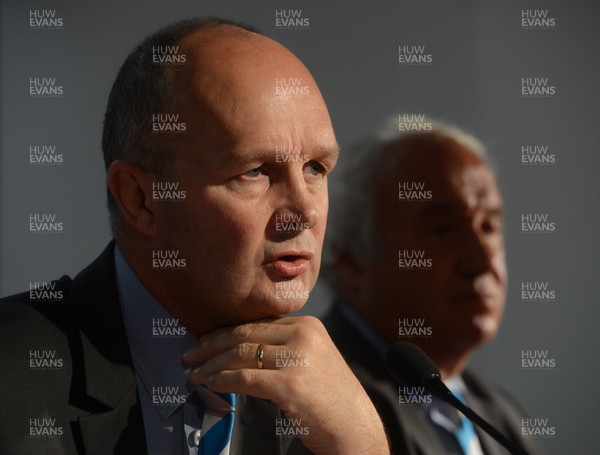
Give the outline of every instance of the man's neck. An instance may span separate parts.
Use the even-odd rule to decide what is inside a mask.
[[[426,346],[419,346],[433,361],[439,368],[442,380],[462,374],[474,349],[456,351],[458,350],[451,351],[448,349],[440,349],[435,346]],[[420,343],[414,343],[418,345]]]

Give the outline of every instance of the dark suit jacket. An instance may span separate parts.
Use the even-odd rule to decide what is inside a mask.
[[[0,349],[1,353],[0,394],[0,453],[13,455],[24,454],[85,454],[90,455],[113,454],[146,454],[145,434],[141,410],[138,400],[137,387],[116,289],[114,265],[114,243],[110,243],[100,257],[72,280],[66,275],[56,282],[55,290],[63,293],[61,301],[30,302],[29,292],[0,299]],[[283,416],[271,402],[251,397],[239,396],[232,439],[232,454],[310,454],[298,439],[276,438],[275,433],[275,419]],[[30,360],[37,350],[55,352],[54,368],[30,369]],[[40,431],[44,436],[35,436]]]
[[[322,320],[334,342],[369,395],[378,410],[386,428],[394,454],[427,455],[438,455],[446,453],[433,428],[421,411],[415,407],[399,404],[398,387],[386,368],[381,358],[341,313],[337,303]],[[467,372],[462,376],[470,394],[470,407],[499,430],[504,435],[531,454],[539,453],[536,446],[531,440],[526,440],[521,437],[521,419],[526,415],[516,402],[500,388],[484,382],[472,374]],[[508,452],[489,436],[476,428],[480,442],[485,453],[491,455],[506,455]]]

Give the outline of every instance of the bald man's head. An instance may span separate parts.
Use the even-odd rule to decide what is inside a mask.
[[[167,44],[152,37],[129,57],[115,82],[105,122],[105,154],[108,184],[114,199],[112,210],[115,239],[138,277],[154,296],[194,333],[297,311],[304,305],[318,275],[328,207],[327,176],[336,163],[339,152],[326,105],[317,86],[307,69],[290,51],[266,37],[231,24],[212,21],[170,34]],[[155,267],[156,255],[166,251],[185,259],[185,266],[178,269]],[[156,64],[143,52],[155,52],[158,44],[159,61],[169,60],[168,69]],[[282,293],[283,284],[294,287],[291,294]]]
[[[116,160],[124,160],[135,164],[161,177],[171,170],[174,162],[172,152],[178,149],[182,140],[201,136],[213,146],[225,137],[225,133],[259,114],[255,109],[265,107],[259,115],[282,115],[282,110],[294,109],[289,96],[277,94],[277,80],[294,80],[315,100],[314,109],[318,111],[326,109],[317,85],[304,65],[287,49],[246,24],[215,18],[194,18],[181,21],[165,28],[146,38],[128,57],[122,66],[113,85],[105,116],[102,147],[106,169]],[[107,196],[113,234],[118,231],[121,219],[116,202],[109,189]],[[162,132],[160,123],[166,119],[175,124],[185,125],[185,134],[154,134]],[[254,101],[257,96],[263,97],[264,107]],[[269,103],[269,97],[279,98],[280,103]]]
[[[259,33],[256,29],[245,24],[223,19],[198,17],[179,21],[147,37],[128,57],[121,67],[111,90],[105,115],[102,142],[103,155],[106,169],[116,160],[122,159],[140,166],[159,175],[169,170],[171,162],[168,157],[168,152],[161,139],[165,137],[153,134],[153,116],[168,111],[176,97],[173,82],[177,75],[186,65],[189,57],[180,50],[179,43],[187,36],[205,30],[227,28],[231,35],[252,36]],[[107,198],[113,232],[117,230],[120,220],[117,203],[109,190]],[[177,54],[179,64],[172,64],[173,59],[159,57],[161,53]]]

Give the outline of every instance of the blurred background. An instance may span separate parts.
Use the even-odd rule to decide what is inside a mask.
[[[525,406],[532,418],[548,419],[548,427],[555,427],[555,437],[540,440],[547,454],[597,453],[600,437],[597,427],[600,401],[594,392],[600,349],[598,282],[600,236],[598,131],[600,96],[600,3],[589,1],[527,0],[498,2],[484,1],[403,0],[383,2],[343,1],[153,1],[1,1],[0,233],[0,296],[28,290],[31,282],[49,281],[64,274],[74,275],[96,257],[110,239],[105,202],[105,186],[100,144],[103,115],[112,81],[125,57],[145,35],[175,20],[195,15],[215,15],[250,23],[294,51],[313,73],[327,102],[341,149],[381,123],[384,117],[405,112],[423,114],[458,125],[481,139],[493,155],[506,205],[506,238],[510,284],[505,320],[497,340],[480,350],[470,365],[483,376],[504,386]],[[534,371],[521,369],[522,350],[545,350],[556,363],[555,369]],[[61,234],[30,234],[29,215],[52,214],[64,225]],[[521,233],[521,214],[545,214],[557,229],[547,234]],[[528,282],[546,283],[556,297],[543,302],[522,301],[521,285]],[[548,165],[523,165],[522,149],[529,146],[545,147],[554,162]],[[399,64],[400,46],[421,46],[422,54],[431,56],[429,65]],[[326,310],[330,296],[321,283],[313,293],[303,312],[318,315]],[[30,95],[31,79],[54,78],[53,86],[62,96],[41,98]],[[29,157],[50,146],[62,159],[54,165],[32,165]],[[531,79],[555,94],[548,97],[523,97],[523,79]],[[276,11],[294,11],[304,25],[294,29],[277,26]],[[35,18],[53,14],[55,27],[35,26]]]

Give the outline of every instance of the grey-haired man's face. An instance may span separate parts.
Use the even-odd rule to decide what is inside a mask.
[[[488,340],[495,335],[503,312],[507,282],[502,226],[503,222],[502,199],[492,173],[485,163],[466,148],[452,140],[433,142],[416,139],[411,146],[419,149],[399,159],[395,169],[389,171],[378,187],[378,213],[375,230],[382,246],[382,253],[373,266],[364,268],[362,299],[370,301],[373,321],[391,342],[401,339],[399,325],[414,324],[416,319],[423,320],[422,324],[430,329],[432,339],[420,341],[447,348],[473,346]],[[409,194],[410,188],[425,192],[420,194]],[[406,192],[400,197],[402,187]]]

